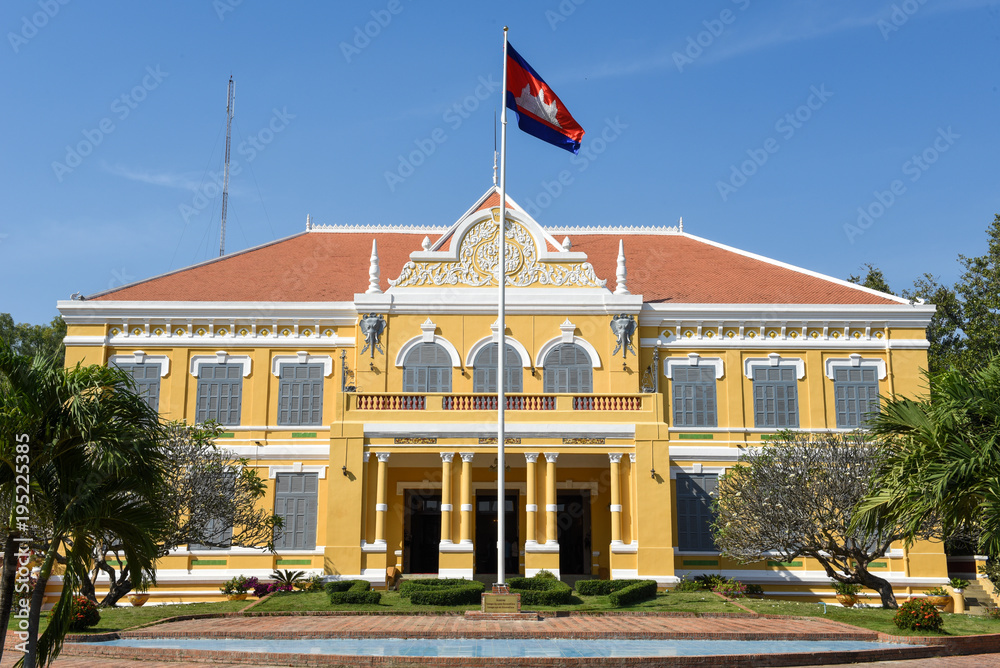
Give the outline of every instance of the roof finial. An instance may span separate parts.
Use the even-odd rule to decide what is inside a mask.
[[[620,239],[617,261],[616,283],[615,294],[630,294],[626,284],[627,278],[626,261],[623,246],[623,240]]]
[[[682,233],[683,233],[683,217],[680,217],[679,220],[679,232]]]
[[[495,149],[494,153],[493,174],[493,185],[496,187],[498,184],[497,152]]]
[[[369,279],[369,286],[365,293],[369,294],[376,293],[381,293],[380,284],[380,274],[379,259],[377,249],[377,242],[373,237],[372,250],[370,258]]]
[[[310,214],[307,214],[306,229],[308,232],[311,228],[311,218]]]

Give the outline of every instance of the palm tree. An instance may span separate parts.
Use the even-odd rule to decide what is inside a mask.
[[[1000,375],[1000,355],[983,367],[972,370],[950,370],[927,375],[930,392],[926,399],[893,398],[885,400],[880,414],[870,423],[874,434],[883,438],[889,448],[889,455],[879,470],[877,490],[864,501],[858,523],[872,524],[879,515],[887,515],[904,523],[912,539],[931,517],[940,522],[945,535],[968,534],[978,535],[981,554],[1000,555]]]
[[[125,556],[135,571],[152,581],[155,577],[156,537],[163,528],[163,513],[154,501],[166,466],[159,447],[162,430],[158,416],[135,392],[127,375],[114,368],[78,365],[64,370],[53,357],[30,358],[14,354],[6,343],[0,340],[0,377],[6,385],[0,399],[0,507],[15,507],[17,496],[18,455],[15,443],[28,443],[30,499],[27,505],[44,554],[30,604],[26,666],[45,665],[57,655],[69,622],[72,595],[90,569],[95,536],[103,532],[120,536],[126,545]],[[62,593],[43,635],[37,636],[45,587],[57,560],[65,564]],[[2,593],[15,574],[4,569]],[[21,522],[9,528],[11,534],[30,528]],[[12,599],[8,597],[2,601],[8,615]]]

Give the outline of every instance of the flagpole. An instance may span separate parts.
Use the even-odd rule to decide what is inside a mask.
[[[506,133],[507,115],[506,100],[507,78],[507,26],[504,26],[504,40],[502,78],[500,171],[499,175],[500,201],[498,272],[498,328],[497,421],[497,448],[498,452],[497,481],[497,506],[498,510],[497,531],[497,584],[501,585],[505,584],[505,398],[505,360],[506,354],[505,329],[505,305],[506,259],[505,246],[506,192],[505,168],[506,164]]]

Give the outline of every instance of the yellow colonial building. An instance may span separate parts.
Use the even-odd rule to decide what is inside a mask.
[[[224,424],[222,445],[248,459],[270,485],[266,504],[285,520],[276,555],[261,550],[181,548],[162,559],[154,601],[218,597],[218,584],[236,574],[265,576],[280,567],[384,583],[387,568],[442,577],[495,577],[497,504],[506,511],[506,573],[530,575],[544,568],[570,580],[581,577],[652,578],[667,587],[683,574],[720,572],[789,596],[833,596],[825,573],[809,559],[741,565],[721,557],[710,536],[710,499],[720,474],[746,449],[765,445],[782,428],[832,433],[858,428],[883,395],[919,395],[932,308],[702,239],[674,227],[545,227],[510,199],[506,223],[507,331],[497,331],[498,193],[493,187],[450,227],[350,227],[311,225],[298,235],[58,306],[68,325],[67,363],[115,364],[129,371],[163,418]],[[899,544],[872,567],[901,593],[946,583],[946,559],[939,544],[919,543],[908,551]],[[506,359],[506,488],[498,499],[496,431],[497,357],[503,340]]]

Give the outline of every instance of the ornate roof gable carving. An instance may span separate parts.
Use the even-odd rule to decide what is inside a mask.
[[[449,250],[415,252],[404,266],[398,278],[389,282],[393,288],[447,286],[486,287],[497,285],[499,206],[487,211],[477,211],[469,215],[456,231]],[[547,251],[546,236],[540,226],[528,216],[512,209],[508,209],[505,227],[506,249],[505,273],[510,287],[544,287],[605,288],[607,282],[598,278],[584,253],[570,252],[566,250]]]

